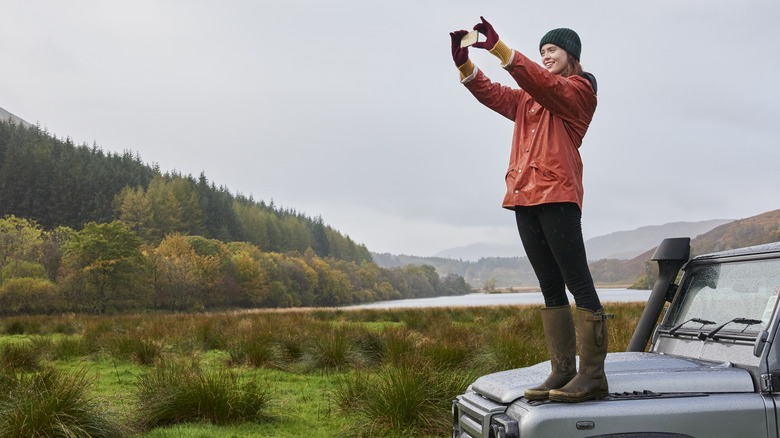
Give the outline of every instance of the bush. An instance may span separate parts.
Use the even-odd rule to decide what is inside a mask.
[[[13,278],[5,282],[0,289],[0,308],[4,314],[46,314],[65,309],[65,302],[61,292],[56,284],[47,279],[27,277],[21,278]]]
[[[26,277],[48,279],[45,268],[41,264],[25,261],[15,260],[0,269],[0,285],[2,285],[6,282],[14,278],[19,278]]]
[[[52,369],[47,369],[37,374],[22,374],[18,376],[7,371],[0,375],[0,438],[21,437],[61,437],[84,438],[121,438],[130,436],[127,430],[114,420],[110,419],[111,415],[103,410],[97,400],[87,397],[91,381],[87,379],[85,370],[71,375]]]
[[[139,408],[137,413],[139,426],[144,429],[189,422],[205,421],[217,425],[244,422],[262,422],[271,418],[266,411],[270,401],[269,389],[260,385],[256,379],[246,379],[241,375],[231,371],[221,370],[206,372],[196,367],[173,363],[159,365],[154,371],[139,376],[138,389]]]

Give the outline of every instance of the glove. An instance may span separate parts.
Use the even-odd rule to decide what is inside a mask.
[[[468,51],[468,47],[464,48],[460,47],[460,42],[464,35],[465,35],[469,32],[465,30],[459,30],[450,33],[451,39],[452,54],[453,60],[458,68],[459,67],[466,63],[469,59]]]
[[[486,37],[486,40],[483,42],[478,42],[472,45],[475,47],[484,49],[489,50],[493,49],[496,44],[499,40],[499,36],[495,31],[490,23],[488,22],[481,16],[480,18],[482,22],[475,25],[473,29],[476,30]]]

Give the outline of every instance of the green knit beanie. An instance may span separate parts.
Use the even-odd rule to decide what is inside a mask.
[[[576,32],[568,28],[558,28],[550,31],[541,39],[539,47],[540,51],[545,44],[551,43],[563,49],[578,61],[580,60],[581,46],[580,38]]]

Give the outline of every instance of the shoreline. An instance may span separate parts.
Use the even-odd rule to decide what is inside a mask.
[[[479,289],[475,288],[474,293],[494,294],[517,293],[541,292],[541,289],[537,286],[515,286],[513,287],[497,287],[491,290],[487,290],[480,288]],[[628,289],[634,284],[597,284],[595,284],[595,289]]]

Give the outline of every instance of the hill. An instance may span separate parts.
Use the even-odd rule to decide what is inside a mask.
[[[59,139],[40,128],[0,117],[0,217],[11,215],[33,220],[47,230],[62,226],[79,229],[89,222],[107,223],[121,218],[145,243],[158,244],[168,235],[175,233],[201,236],[226,242],[244,241],[256,245],[260,250],[279,252],[297,251],[302,253],[311,247],[318,256],[357,262],[370,261],[371,256],[365,246],[357,244],[348,237],[326,225],[320,217],[314,218],[240,195],[233,195],[226,187],[218,187],[203,174],[198,177],[173,173],[162,173],[158,167],[144,163],[139,156],[128,151],[121,153],[107,153],[97,146],[76,145],[69,139]]]
[[[6,121],[10,121],[28,127],[34,126],[21,118],[13,114],[2,108],[0,108],[0,120]]]
[[[642,227],[638,230],[614,233],[604,236],[605,249],[611,240],[617,237],[628,240],[625,246],[640,248],[640,243],[631,241],[646,242],[643,250],[631,258],[603,258],[590,263],[591,272],[596,284],[621,286],[634,285],[641,288],[651,287],[654,281],[656,268],[650,259],[660,241],[667,237],[692,237],[692,256],[702,254],[780,240],[780,209],[745,219],[733,221],[715,220],[692,223],[681,222],[657,226]],[[455,273],[464,277],[470,284],[479,287],[494,279],[496,287],[518,287],[538,284],[526,257],[483,257],[476,261],[467,261],[438,257],[395,256],[390,254],[373,254],[374,260],[381,266],[403,266],[407,264],[428,264],[435,267],[439,273]],[[710,230],[695,236],[697,230],[708,229]]]
[[[653,247],[666,237],[673,236],[687,236],[694,237],[707,232],[718,226],[733,221],[724,219],[696,222],[678,222],[641,227],[633,230],[620,231],[592,238],[585,241],[586,249],[589,260],[614,259],[628,260],[640,255],[649,248]],[[450,248],[436,253],[435,257],[445,258],[469,261],[477,261],[482,258],[501,257],[523,257],[525,254],[519,239],[515,242],[504,244],[475,243],[466,246]]]
[[[772,242],[780,241],[780,209],[748,218],[729,222],[715,228],[708,232],[692,238],[691,243],[691,257],[698,255]],[[594,280],[605,282],[613,281],[620,282],[631,282],[638,288],[650,288],[655,280],[657,268],[650,260],[657,247],[657,244],[633,259],[625,260],[604,259],[590,264]]]
[[[722,225],[692,240],[692,253],[696,255],[773,242],[780,241],[780,210],[775,210],[755,216],[730,222]]]
[[[432,266],[408,266],[401,268],[382,268],[373,263],[368,249],[326,225],[320,217],[313,218],[216,187],[202,173],[198,178],[174,173],[161,173],[158,167],[145,164],[133,153],[106,153],[97,146],[75,145],[69,139],[61,140],[36,127],[11,120],[0,120],[0,312],[0,316],[25,314],[82,312],[98,314],[153,311],[180,312],[266,307],[305,307],[338,306],[383,300],[466,294],[472,289],[460,276],[439,277]]]
[[[589,239],[585,242],[588,256],[590,260],[610,259],[631,259],[658,245],[664,238],[682,236],[693,238],[708,232],[719,226],[734,221],[730,219],[717,219],[713,220],[694,222],[678,222],[640,227],[634,230],[626,231],[620,231]]]

